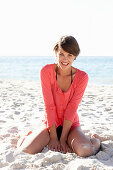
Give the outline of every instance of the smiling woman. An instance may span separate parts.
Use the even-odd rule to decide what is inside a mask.
[[[24,139],[20,145],[24,152],[33,154],[39,152],[48,144],[48,149],[57,151],[65,153],[69,152],[73,152],[81,156],[88,156],[96,154],[100,148],[100,140],[95,137],[91,138],[87,137],[83,132],[80,127],[79,118],[77,112],[78,107],[81,101],[88,82],[88,77],[87,73],[76,68],[72,67],[73,62],[80,53],[80,49],[78,44],[75,38],[71,36],[63,36],[57,43],[54,48],[57,60],[57,64],[48,64],[44,66],[41,70],[41,83],[43,95],[45,106],[45,118],[44,122],[45,128],[38,134],[33,132]]]
[[[60,70],[60,76],[61,74],[63,75],[70,75],[71,72],[71,74],[74,73],[75,75],[76,69],[73,68],[75,67],[71,67],[73,62],[79,54],[80,53],[80,49],[78,44],[75,38],[71,36],[64,36],[60,38],[59,43],[58,41],[54,47],[54,50],[56,55],[57,63],[58,63],[57,65],[61,70],[58,69],[58,74]],[[63,69],[64,69],[66,70],[62,72]],[[61,84],[63,83],[64,85],[64,82],[59,83]],[[57,70],[56,67],[55,70]],[[68,78],[70,76],[66,77]]]

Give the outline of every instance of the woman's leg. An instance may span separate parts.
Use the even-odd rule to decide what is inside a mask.
[[[44,147],[48,144],[50,139],[49,134],[47,129],[43,129],[42,131],[37,133],[37,131],[32,132],[30,135],[26,136],[25,137],[25,138],[20,139],[18,144],[17,142],[17,145],[18,149],[26,153],[33,154],[37,153],[42,151]]]
[[[94,137],[92,138],[90,138],[84,134],[80,127],[75,127],[74,129],[70,131],[68,138],[68,143],[69,145],[78,156],[86,157],[89,156],[96,154],[98,152],[100,148],[100,140]]]

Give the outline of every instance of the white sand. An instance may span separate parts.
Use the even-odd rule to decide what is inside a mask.
[[[113,86],[88,86],[85,93],[84,97],[79,107],[78,111],[80,119],[82,129],[85,130],[86,134],[90,134],[97,133],[102,136],[109,137],[109,140],[102,142],[102,150],[94,156],[86,158],[81,158],[74,154],[66,154],[50,151],[46,148],[40,153],[33,155],[23,153],[19,153],[15,147],[17,140],[18,136],[30,130],[36,129],[39,130],[40,124],[40,120],[44,115],[44,107],[43,102],[40,85],[39,83],[31,81],[20,81],[0,80],[0,168],[3,169],[13,170],[22,169],[36,169],[41,170],[45,169],[52,170],[77,170],[87,170],[89,169],[94,170],[107,169],[105,170],[113,169]]]

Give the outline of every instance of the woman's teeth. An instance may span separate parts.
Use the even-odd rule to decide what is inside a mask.
[[[62,62],[63,65],[67,66],[68,64],[69,63],[64,63]]]

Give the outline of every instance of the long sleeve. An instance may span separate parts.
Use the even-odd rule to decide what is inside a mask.
[[[41,71],[40,73],[41,81],[42,90],[45,107],[45,110],[47,123],[47,127],[51,127],[53,123],[55,123],[56,107],[54,103],[53,94],[52,95],[51,84],[50,77],[50,73],[47,67],[48,66],[44,66]]]
[[[73,120],[76,119],[77,115],[76,116],[77,112],[77,109],[81,101],[87,85],[88,81],[88,76],[85,72],[81,72],[81,73],[77,81],[77,84],[75,88],[74,93],[66,108],[64,115],[64,120],[70,120],[71,122],[75,121]]]

